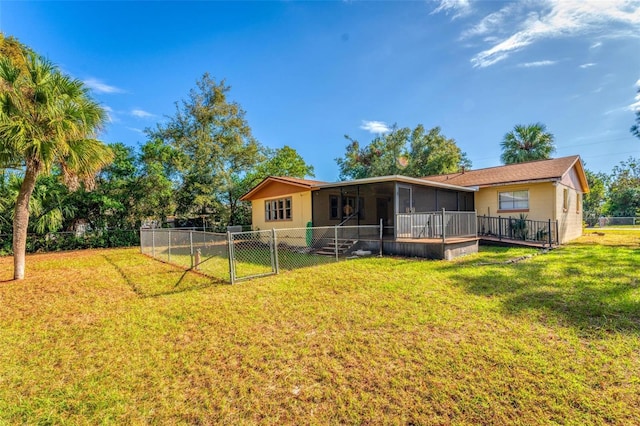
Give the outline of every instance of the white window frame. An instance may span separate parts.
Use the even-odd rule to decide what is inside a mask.
[[[265,200],[265,222],[286,221],[292,221],[292,197],[285,197],[283,198],[273,199],[269,200]]]
[[[515,211],[517,212],[528,211],[530,206],[529,199],[529,189],[521,190],[504,191],[498,192],[498,211]],[[522,196],[526,193],[526,197]],[[509,199],[502,199],[504,198],[511,198]],[[512,205],[507,205],[510,203]]]

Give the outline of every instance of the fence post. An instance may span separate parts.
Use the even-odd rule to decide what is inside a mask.
[[[558,220],[555,221],[556,235],[556,244],[559,245],[559,231]]]
[[[410,222],[409,220],[410,225],[409,226],[409,230],[410,238],[414,238],[413,230],[414,228],[414,215],[410,210],[408,214],[409,214]]]
[[[445,209],[443,206],[442,211],[442,238],[443,244],[444,244],[446,240],[445,229]]]
[[[498,216],[498,234],[499,242],[502,238],[502,217],[500,216]]]
[[[551,223],[551,219],[548,219],[548,238],[549,248],[551,248],[552,244],[552,240]]]
[[[199,265],[201,262],[201,250],[202,249],[198,248],[195,253],[195,263],[193,267],[194,270],[198,270]]]
[[[194,259],[193,240],[193,231],[189,231],[190,252],[191,264],[191,268],[194,268]]]
[[[168,237],[168,261],[170,264],[171,260],[171,230],[169,229],[167,233]]]
[[[233,237],[232,235],[229,231],[227,232],[228,246],[229,271],[230,273],[230,282],[231,284],[235,284],[235,275],[234,258]]]
[[[478,235],[478,228],[479,230],[478,221],[477,212],[475,209],[473,212],[473,221],[470,220],[466,221],[470,224],[474,224],[469,227],[468,231],[469,235],[474,235],[476,238]],[[474,232],[471,231],[473,230]]]
[[[511,216],[509,216],[509,239],[513,240],[513,220]]]
[[[155,257],[155,230],[156,229],[152,228],[152,257],[156,258]]]
[[[272,270],[277,274],[279,274],[279,261],[278,254],[277,235],[276,231],[273,227],[272,230]]]
[[[338,240],[338,226],[335,226],[334,229],[334,240],[335,254],[336,262],[340,261],[339,260]]]

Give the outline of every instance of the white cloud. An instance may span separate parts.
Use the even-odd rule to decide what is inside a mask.
[[[125,127],[129,130],[140,134],[144,134],[144,131],[140,129],[131,127]]]
[[[640,79],[638,79],[638,80],[635,84],[639,89],[640,87]]]
[[[540,61],[530,62],[518,64],[519,67],[523,67],[527,68],[532,67],[537,67],[553,65],[557,63],[557,61],[547,60],[544,60]]]
[[[590,47],[590,49],[595,49],[602,46],[602,42],[597,42],[593,43]]]
[[[109,85],[105,83],[98,79],[93,78],[89,78],[84,80],[84,84],[94,91],[98,93],[105,93],[109,94],[116,93],[124,93],[124,90],[114,86]]]
[[[509,3],[498,11],[484,17],[478,24],[462,33],[462,37],[485,36],[508,33],[490,47],[476,54],[471,60],[474,67],[487,67],[505,59],[511,54],[542,40],[578,36],[606,31],[607,37],[638,37],[640,25],[640,2],[635,0],[582,1],[547,0],[540,2]],[[594,48],[600,46],[602,42],[596,42],[590,47]]]
[[[149,118],[154,117],[154,114],[148,112],[141,109],[135,109],[131,110],[131,115],[132,115],[139,118]]]
[[[596,65],[598,65],[595,63],[587,63],[579,65],[579,68],[584,69],[595,66]]]
[[[635,102],[629,105],[627,108],[629,110],[636,112],[640,111],[640,93],[637,93],[634,99],[635,99]],[[640,80],[637,82],[640,83]],[[637,85],[640,86],[640,84]]]
[[[453,15],[452,19],[468,15],[471,11],[471,7],[470,0],[433,0],[439,3],[438,7],[431,12],[433,14],[443,12],[447,14],[452,13]]]
[[[360,128],[375,134],[381,134],[390,132],[390,128],[385,122],[377,121],[367,121],[363,120]]]
[[[499,29],[503,28],[505,20],[511,16],[515,12],[521,10],[521,4],[516,2],[510,3],[498,11],[485,16],[480,22],[469,29],[464,31],[461,36],[463,39],[476,36],[482,36],[494,32]],[[498,41],[500,38],[494,35],[485,37],[483,41],[491,43]]]

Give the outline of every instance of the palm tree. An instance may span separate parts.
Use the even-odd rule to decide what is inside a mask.
[[[536,160],[549,159],[551,154],[555,152],[554,135],[546,131],[546,126],[541,123],[526,125],[516,125],[512,131],[507,133],[501,143],[502,151],[501,159],[504,164],[512,164]]]
[[[19,65],[8,56],[0,58],[0,167],[19,167],[23,172],[23,179],[16,199],[13,222],[14,279],[24,279],[26,238],[29,221],[29,201],[39,175],[48,175],[55,166],[59,167],[63,181],[71,190],[77,189],[81,182],[91,188],[96,172],[111,161],[111,151],[105,144],[93,138],[106,120],[106,112],[99,104],[92,100],[86,87],[82,82],[62,74],[55,64],[24,48],[24,66]]]

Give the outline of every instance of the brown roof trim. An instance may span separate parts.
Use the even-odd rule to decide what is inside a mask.
[[[319,184],[323,184],[326,182],[320,181],[303,179],[290,177],[274,176],[268,176],[262,180],[259,184],[255,186],[249,191],[241,197],[240,196],[240,201],[245,201],[249,200],[252,196],[263,188],[273,182],[277,182],[282,183],[303,189],[308,189]]]
[[[447,189],[468,192],[475,192],[474,188],[467,187],[436,181],[430,181],[423,178],[416,178],[400,175],[390,175],[386,176],[383,176],[359,179],[314,185],[313,190],[365,184],[387,182],[398,182]]]
[[[562,176],[562,178],[567,175],[572,168],[575,167],[578,169],[578,177],[583,188],[583,193],[589,193],[590,191],[589,185],[586,177],[586,173],[580,157],[576,155],[576,159],[572,165],[565,172]]]

